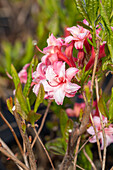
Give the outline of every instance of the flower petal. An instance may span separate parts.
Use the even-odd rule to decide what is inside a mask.
[[[62,105],[63,103],[63,102],[65,95],[64,86],[62,85],[63,86],[59,86],[55,92],[54,90],[54,97],[55,101],[58,105]]]
[[[79,70],[78,69],[74,67],[71,67],[67,69],[66,72],[66,76],[68,80],[68,81],[72,81],[71,80]]]
[[[67,82],[65,89],[66,93],[71,93],[75,92],[81,88],[79,85],[75,84],[76,83]]]
[[[73,36],[69,36],[65,38],[65,43],[68,43],[72,41],[73,40],[75,40]]]

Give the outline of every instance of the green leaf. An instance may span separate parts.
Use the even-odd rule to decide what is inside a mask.
[[[88,43],[93,46],[95,45],[91,42],[91,40],[87,38]]]
[[[20,114],[20,115],[25,121],[27,119],[27,115],[23,109],[22,109],[20,104],[16,96],[14,99],[15,107],[15,109],[18,114]]]
[[[91,99],[91,93],[89,87],[89,85],[84,85],[84,88],[87,100],[88,100],[89,103]]]
[[[104,0],[104,7],[106,11],[108,19],[109,18],[110,19],[111,14],[112,10],[112,6],[113,8],[112,4],[113,6],[112,2],[113,4],[112,0]]]
[[[70,119],[68,119],[65,127],[64,133],[64,137],[65,141],[68,141],[69,137],[69,130],[71,129],[72,131],[73,127],[73,123],[74,124],[72,120]]]
[[[38,60],[37,56],[34,56],[33,60],[32,58],[33,69],[33,73],[35,71],[38,64]]]
[[[101,96],[98,103],[98,107],[102,115],[106,116],[104,117],[109,117],[109,116],[106,104],[103,97]]]
[[[84,65],[82,72],[80,76],[81,80],[80,79],[81,83],[81,88],[83,86],[85,81],[86,81],[88,77],[91,72],[91,70],[85,71],[85,69],[86,65]]]
[[[112,87],[111,98],[109,106],[109,119],[113,119],[113,89]]]
[[[78,155],[78,157],[77,164],[87,170],[91,170],[91,165],[89,161],[87,159],[82,150]],[[92,152],[90,148],[90,145],[86,145],[85,148],[86,153],[87,153],[91,160],[93,160],[93,156]],[[76,169],[79,170],[79,168]]]
[[[113,37],[109,37],[108,40],[108,44],[107,42],[109,50],[111,56],[112,64],[113,62]],[[111,35],[112,35],[112,34],[111,33]]]
[[[25,49],[25,53],[24,57],[21,61],[21,64],[24,65],[27,63],[29,63],[33,55],[33,51],[34,47],[32,43],[32,39],[29,37],[27,41]]]
[[[31,107],[30,102],[28,96],[26,99],[29,111],[30,109],[31,111]]]
[[[39,120],[41,116],[41,114],[37,113],[36,113],[32,110],[28,113],[27,120],[27,121],[31,123],[33,127],[35,124],[35,122]]]
[[[62,138],[57,138],[53,140],[46,143],[46,148],[51,152],[57,155],[64,155],[65,153],[64,145],[63,140]]]
[[[99,1],[97,0],[87,0],[86,3],[87,1],[86,6],[87,12],[92,23],[92,26],[94,26],[94,23],[97,18],[97,13],[99,6]]]
[[[2,46],[4,52],[6,63],[6,68],[9,74],[10,74],[11,68],[11,55],[12,47],[10,43],[8,42],[4,42],[3,41]]]
[[[13,101],[11,96],[10,99],[9,97],[6,101],[7,105],[9,111],[13,114],[12,110],[13,106]]]
[[[107,13],[104,6],[100,0],[100,4],[99,2],[100,6],[100,12],[106,27],[110,34],[112,31],[110,26],[110,22],[109,19],[107,15]]]
[[[65,111],[62,109],[60,112],[60,124],[61,132],[64,138],[65,134],[64,133],[65,129],[68,119],[68,117]]]
[[[16,90],[18,86],[18,85],[20,82],[20,80],[17,72],[14,66],[12,64],[11,67],[11,73],[15,87]]]
[[[22,123],[21,126],[22,124],[22,129],[25,134],[26,129],[26,125],[23,121]]]
[[[25,112],[26,116],[29,112],[30,111],[25,97],[22,92],[22,87],[20,83],[19,82],[16,92],[16,98],[17,98],[19,103],[21,107],[21,111],[22,110]]]
[[[35,86],[32,86],[29,92],[28,96],[30,104],[31,107],[34,103],[36,99],[36,96],[34,92],[33,91],[33,87]]]
[[[86,10],[84,1],[82,0],[75,0],[76,5],[78,10],[89,23],[90,25],[91,23],[91,22],[89,18],[88,14]]]
[[[80,21],[76,22],[79,23],[77,24],[88,30],[92,32],[94,30],[89,26]]]
[[[102,2],[100,2],[100,10],[102,18],[103,19],[107,34],[107,42],[111,57],[112,63],[113,61],[113,32],[111,28],[111,25],[110,20],[107,14],[107,13],[106,9],[107,11],[106,7],[107,9],[106,2],[105,2],[104,6]],[[110,1],[109,3],[111,3]]]
[[[111,61],[108,60],[104,62],[102,66],[102,70],[104,71],[108,69],[108,67],[112,64]]]
[[[32,79],[32,62],[31,62],[28,72],[27,77],[27,81],[24,88],[23,93],[25,97],[28,95],[29,89],[31,85]]]
[[[42,104],[45,94],[44,88],[42,84],[40,84],[39,90],[36,100],[34,108],[34,113],[35,111],[36,113],[39,106],[41,102]]]

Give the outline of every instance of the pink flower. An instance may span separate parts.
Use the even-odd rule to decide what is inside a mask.
[[[63,41],[63,39],[59,38],[56,39],[53,35],[52,33],[47,40],[48,46],[43,49],[43,53],[45,54],[42,58],[42,62],[47,65],[53,64],[54,62],[58,61],[58,56],[57,51],[58,53],[59,49],[60,51],[63,44],[64,39]]]
[[[37,67],[35,72],[32,74],[33,79],[32,86],[34,83],[33,92],[37,95],[39,90],[40,84],[41,82],[43,85],[43,82],[46,78],[45,73],[46,75],[47,66],[43,63],[39,63]]]
[[[85,29],[85,28],[82,27],[78,25],[78,27],[74,26],[66,29],[68,30],[66,31],[71,31],[69,32],[73,35],[71,36],[69,36],[65,38],[65,42],[68,43],[71,41],[74,41],[75,42],[74,45],[76,49],[83,49],[83,45],[86,38],[87,39],[89,37],[90,31]]]
[[[73,97],[78,89],[81,87],[74,83],[71,83],[71,79],[75,76],[78,71],[79,70],[73,67],[69,68],[66,71],[65,68],[65,62],[56,62],[52,65],[48,66],[46,72],[45,77],[46,75],[46,82],[45,80],[41,83],[43,83],[46,94],[45,98],[55,99],[55,100],[58,105],[62,105],[65,96],[69,97]]]
[[[20,78],[20,82],[26,84],[27,80],[27,69],[30,65],[31,64],[26,64],[18,74],[19,78]],[[7,76],[11,79],[12,79],[12,76],[7,72],[6,71]]]
[[[23,82],[25,84],[27,81],[27,68],[28,68],[30,64],[26,64],[18,74],[18,75],[22,84]]]
[[[64,40],[62,38],[58,38],[56,39],[52,33],[47,40],[48,46],[56,46],[61,47],[63,43]]]
[[[79,117],[81,109],[82,110],[84,110],[85,106],[85,103],[75,103],[74,105],[74,109],[69,108],[67,109],[66,110],[67,115],[73,117]]]
[[[93,66],[95,58],[95,51],[93,46],[92,48],[91,55],[89,60],[86,66],[85,70],[87,71],[88,70]],[[106,42],[104,40],[103,45],[100,45],[99,54],[98,60],[99,60],[104,57],[106,56],[105,51],[105,46]]]
[[[102,151],[104,147],[103,134],[102,136],[102,131],[99,131],[102,129],[100,121],[100,117],[96,116],[94,116],[93,119],[96,130],[98,133],[98,137],[101,143],[101,147]],[[110,127],[106,127],[104,128],[106,137],[106,146],[111,145],[109,144],[113,143],[113,125],[111,124],[108,126]],[[92,135],[95,135],[95,132],[93,126],[90,126],[87,130],[88,133]],[[95,136],[91,138],[90,141],[91,143],[95,143],[96,141],[96,136]],[[103,120],[104,126],[107,124],[107,118],[103,116]]]

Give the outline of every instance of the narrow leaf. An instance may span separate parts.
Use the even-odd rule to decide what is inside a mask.
[[[41,102],[42,104],[45,94],[44,88],[42,84],[40,84],[39,92],[38,93],[35,104],[34,109],[34,113],[35,111],[36,113],[39,106]]]
[[[89,26],[80,21],[77,22],[77,23],[84,28],[92,32],[94,30]]]
[[[18,85],[20,82],[20,80],[17,72],[14,66],[12,64],[11,67],[11,73],[15,87],[16,90],[18,86]]]
[[[91,21],[92,21],[92,26],[94,26],[94,23],[97,18],[97,13],[99,5],[99,1],[97,0],[89,0],[88,3],[86,3],[87,12]]]
[[[104,100],[102,96],[101,96],[98,103],[98,107],[102,115],[106,116],[104,117],[109,117],[109,116],[108,112],[107,107]]]
[[[112,4],[113,6],[112,2],[113,4],[112,0],[104,0],[104,5],[108,18],[110,19],[111,14],[112,10]]]
[[[20,114],[20,116],[25,120],[27,119],[27,115],[24,110],[23,112],[23,109],[22,109],[20,104],[16,96],[14,99],[15,107],[15,109],[18,114]]]
[[[27,103],[26,98],[24,96],[22,92],[22,88],[20,83],[19,82],[16,92],[16,96],[20,105],[22,110],[23,110],[27,115],[29,111],[30,111],[28,106]]]
[[[47,144],[46,142],[46,148],[51,152],[57,155],[64,155],[65,153],[64,145],[63,140],[62,138],[57,138],[53,140],[48,142]]]
[[[109,119],[113,119],[113,89],[112,87],[111,98],[109,106]]]
[[[109,19],[107,15],[107,13],[104,6],[100,0],[100,4],[99,2],[100,6],[100,9],[101,15],[106,27],[109,32],[110,34],[112,30],[111,29]]]
[[[33,67],[33,71],[35,71],[38,64],[38,61],[37,56],[34,56],[33,61],[32,59]]]
[[[32,63],[31,63],[29,68],[27,77],[27,81],[24,88],[23,93],[25,97],[28,95],[29,89],[31,85],[32,79]]]
[[[65,111],[63,110],[61,110],[60,113],[60,126],[63,137],[64,137],[64,133],[67,121],[68,121],[68,117]]]
[[[90,25],[91,23],[91,22],[88,15],[86,11],[85,5],[83,0],[75,0],[76,5],[78,10],[82,15],[89,23]]]
[[[88,43],[93,46],[94,46],[94,45],[88,37],[87,39]]]
[[[13,114],[12,110],[13,106],[13,101],[11,96],[10,98],[6,100],[7,106],[9,111]]]

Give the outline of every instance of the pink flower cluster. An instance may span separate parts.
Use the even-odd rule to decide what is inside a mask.
[[[50,99],[55,99],[55,101],[58,105],[62,105],[65,96],[69,97],[73,97],[77,91],[78,90],[80,89],[80,86],[76,84],[71,82],[72,78],[75,77],[76,74],[79,70],[77,68],[73,67],[71,61],[65,56],[66,52],[62,53],[61,48],[65,45],[63,39],[59,38],[57,39],[51,34],[49,38],[47,40],[48,46],[42,50],[45,55],[42,58],[41,63],[39,63],[36,70],[33,74],[33,80],[34,84],[33,91],[37,96],[39,88],[41,82],[43,84],[45,92],[45,98]],[[66,62],[70,66],[67,70],[66,67]]]
[[[80,86],[74,83],[72,83],[72,79],[75,78],[76,74],[79,70],[75,67],[77,67],[81,69],[83,68],[84,64],[86,64],[86,70],[90,69],[93,66],[95,58],[95,54],[94,47],[89,44],[87,40],[87,38],[91,40],[92,42],[92,37],[89,30],[86,29],[81,26],[80,27],[79,25],[68,28],[67,27],[68,35],[64,38],[55,38],[53,34],[51,34],[47,40],[47,47],[45,47],[42,52],[36,45],[37,49],[44,54],[34,73],[32,75],[33,80],[32,85],[34,85],[33,90],[33,91],[37,96],[39,88],[41,82],[42,83],[44,87],[45,93],[45,98],[50,99],[55,99],[55,100],[58,105],[62,105],[65,96],[69,97],[73,97],[75,94],[80,88]],[[19,74],[20,80],[22,83],[26,83],[27,77],[27,67],[30,65],[26,65],[20,72]],[[99,59],[100,59],[105,56],[105,52],[104,49],[105,43],[103,43],[100,47]],[[73,55],[73,50],[75,47],[78,51],[78,55],[76,59]],[[100,28],[97,27],[96,33],[98,37],[99,36]],[[83,22],[84,24],[89,25],[87,21],[85,19]],[[86,52],[84,52],[83,47],[84,46],[86,50]],[[86,59],[86,54],[89,58],[89,60]],[[69,35],[70,32],[71,35]]]
[[[111,124],[107,127],[105,127],[106,126],[108,122],[106,117],[103,116],[103,118],[102,116],[103,122],[105,129],[104,127],[105,132],[106,140],[106,146],[111,145],[109,144],[113,143],[113,124]],[[100,118],[99,116],[94,116],[93,119],[97,134],[98,134],[98,139],[100,140],[101,144],[101,148],[103,151],[104,146],[104,142],[103,138],[102,129]],[[87,130],[87,131],[90,135],[94,135],[90,140],[91,143],[95,143],[96,141],[96,137],[95,132],[93,126],[90,126]]]

